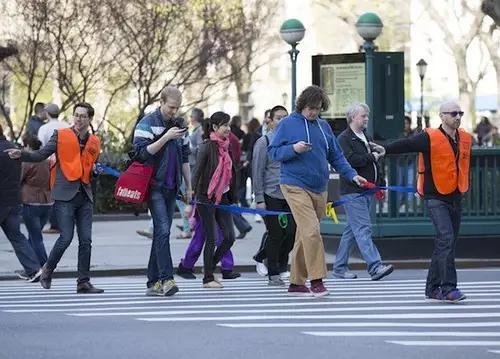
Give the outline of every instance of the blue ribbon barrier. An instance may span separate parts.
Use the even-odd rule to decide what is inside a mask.
[[[242,207],[235,205],[221,205],[209,204],[198,202],[194,202],[191,204],[203,204],[234,213],[241,214],[245,213],[250,214],[257,214],[261,216],[272,215],[278,216],[281,225],[286,227],[287,223],[287,215],[292,214],[289,212],[277,211],[273,211],[261,209],[257,209]],[[416,192],[415,188],[408,186],[376,186],[362,192],[357,196],[349,200],[341,200],[328,203],[327,209],[330,209],[326,212],[334,212],[333,207],[337,207],[355,199],[365,196],[373,194],[381,190],[403,193],[414,193]],[[96,168],[97,172],[112,176],[117,178],[120,176],[121,172],[113,168],[96,162]],[[336,213],[328,215],[336,217]],[[184,199],[180,196],[176,197],[181,200]],[[334,219],[336,223],[338,221]]]
[[[414,188],[410,186],[377,186],[366,190],[358,195],[349,200],[344,200],[334,201],[332,204],[333,207],[337,207],[355,199],[375,193],[381,190],[383,190],[404,193],[414,193],[416,192],[415,188]]]

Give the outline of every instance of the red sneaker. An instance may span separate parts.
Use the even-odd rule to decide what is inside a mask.
[[[310,291],[314,297],[320,297],[329,295],[329,293],[322,282],[311,283],[311,287]]]
[[[289,288],[288,289],[288,294],[292,296],[304,296],[309,297],[313,296],[313,295],[307,286],[303,285],[298,285],[290,284]]]

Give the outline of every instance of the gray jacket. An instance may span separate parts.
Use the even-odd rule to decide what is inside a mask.
[[[189,162],[192,176],[194,174],[194,170],[196,166],[199,147],[203,142],[202,133],[202,127],[200,124],[199,126],[195,128],[189,137],[190,145],[190,149]]]
[[[52,199],[60,201],[69,201],[74,198],[77,193],[83,188],[83,189],[92,203],[93,201],[93,197],[90,182],[89,184],[85,184],[79,180],[73,181],[68,181],[62,172],[59,165],[59,161],[56,162],[56,174],[54,186],[52,190]],[[30,152],[22,150],[21,161],[26,162],[40,162],[46,159],[53,154],[57,152],[57,144],[58,132],[54,130],[54,133],[47,144],[38,150]]]
[[[271,160],[268,155],[267,148],[272,139],[274,132],[271,132],[259,138],[255,143],[253,148],[252,167],[252,185],[256,203],[264,202],[264,193],[272,198],[285,199],[280,188],[280,162],[278,161]]]

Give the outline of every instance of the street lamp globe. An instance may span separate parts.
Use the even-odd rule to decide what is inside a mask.
[[[423,79],[425,76],[427,65],[426,61],[424,59],[420,59],[417,63],[416,65],[418,70],[418,73],[421,79]]]
[[[365,41],[371,42],[377,38],[381,33],[383,28],[383,24],[380,18],[377,14],[371,12],[367,12],[359,17],[355,25],[358,33]]]
[[[305,27],[303,25],[300,20],[294,19],[289,19],[284,21],[280,29],[280,34],[282,39],[290,45],[294,46],[304,38],[305,31]]]

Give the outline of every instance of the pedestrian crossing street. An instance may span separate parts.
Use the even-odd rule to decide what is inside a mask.
[[[106,290],[102,295],[76,295],[75,290],[76,286],[73,279],[55,279],[51,290],[43,290],[39,285],[8,281],[0,282],[0,315],[20,315],[28,313],[51,313],[73,317],[77,320],[90,317],[103,320],[110,317],[123,317],[138,321],[165,325],[180,324],[184,322],[210,322],[217,326],[231,330],[273,330],[272,328],[287,328],[297,334],[321,338],[352,337],[378,337],[382,342],[409,347],[475,347],[493,354],[500,354],[500,281],[485,281],[461,282],[460,287],[469,298],[458,305],[424,301],[423,297],[425,281],[421,280],[386,280],[377,282],[361,279],[350,281],[326,280],[325,284],[332,294],[322,298],[304,298],[287,296],[285,288],[270,287],[263,278],[241,278],[237,280],[223,282],[225,287],[221,290],[202,289],[201,280],[191,281],[178,279],[179,293],[172,297],[145,297],[144,278],[138,277],[109,278],[95,278],[92,283]]]

